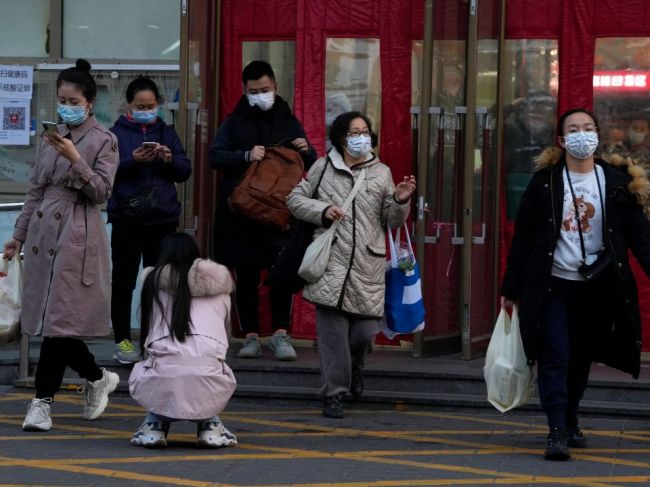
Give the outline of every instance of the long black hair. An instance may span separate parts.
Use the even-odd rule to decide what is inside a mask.
[[[141,298],[141,319],[140,344],[143,349],[148,335],[154,310],[154,306],[158,306],[162,320],[167,321],[172,338],[183,342],[191,327],[191,295],[188,280],[189,270],[196,259],[200,257],[199,249],[193,237],[183,233],[175,233],[165,237],[161,243],[160,254],[155,266],[145,279],[143,284]],[[160,290],[168,291],[172,296],[172,310],[170,319],[166,319],[163,304],[160,298]],[[163,268],[167,276],[163,284],[162,280]]]

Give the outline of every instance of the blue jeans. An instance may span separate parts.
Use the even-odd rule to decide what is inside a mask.
[[[170,418],[164,416],[158,415],[152,412],[148,412],[143,423],[152,423],[159,422],[163,424],[163,429],[168,430],[171,422],[183,421],[182,419],[178,419]],[[196,423],[202,427],[205,423],[217,423],[221,422],[219,416],[212,416],[214,417],[202,420],[190,420]]]

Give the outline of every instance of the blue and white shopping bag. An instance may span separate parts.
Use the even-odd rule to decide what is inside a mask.
[[[408,246],[405,255],[398,256],[397,248],[400,244],[400,229],[397,230],[397,245],[390,229],[388,229],[390,252],[390,266],[386,272],[385,317],[387,329],[382,331],[388,338],[392,338],[397,334],[413,333],[424,329],[425,314],[419,269],[418,265],[415,259],[407,227],[405,224],[405,233]]]

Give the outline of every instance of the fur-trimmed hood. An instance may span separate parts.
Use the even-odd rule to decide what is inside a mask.
[[[201,297],[214,296],[222,294],[230,294],[235,288],[234,282],[230,273],[226,267],[208,259],[196,259],[189,270],[188,276],[188,280],[190,291],[192,297]],[[161,269],[159,277],[161,289],[171,292],[173,292],[175,285],[171,281],[169,265]],[[143,270],[142,281],[154,269],[154,267],[148,267]]]
[[[648,199],[650,191],[650,182],[647,177],[645,169],[641,166],[636,164],[634,160],[629,157],[625,158],[615,153],[606,159],[600,159],[608,164],[621,170],[626,169],[627,173],[631,179],[628,183],[627,187],[631,194],[634,195],[638,203],[644,205]],[[558,147],[547,147],[535,160],[535,169],[536,171],[551,167],[564,160],[564,154],[562,149]]]

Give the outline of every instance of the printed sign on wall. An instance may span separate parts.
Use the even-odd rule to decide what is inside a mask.
[[[0,145],[29,145],[30,125],[30,103],[33,92],[33,66],[0,65]]]

